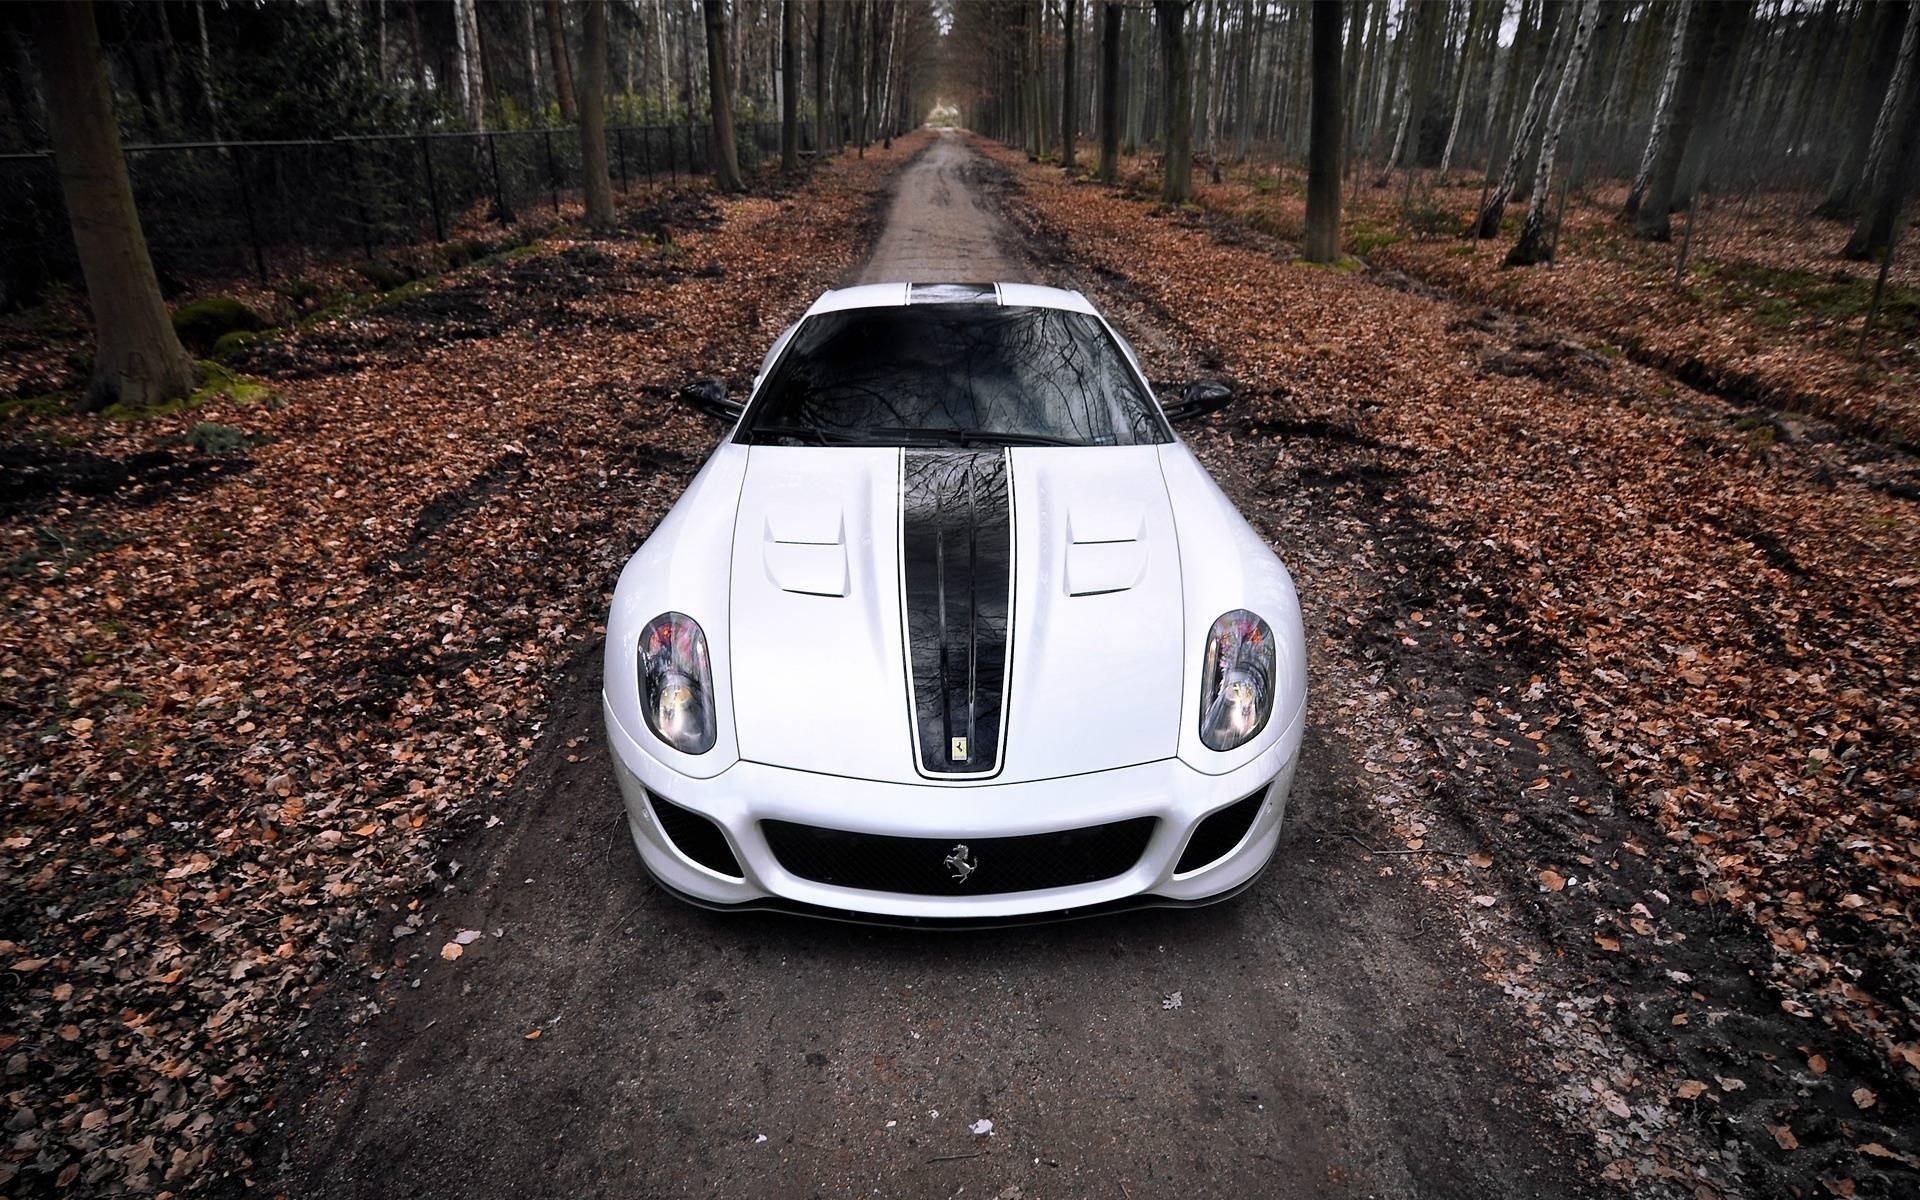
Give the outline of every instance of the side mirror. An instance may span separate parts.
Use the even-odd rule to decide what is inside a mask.
[[[704,415],[729,424],[738,421],[744,410],[744,405],[729,398],[725,382],[716,378],[704,378],[682,389],[680,399],[690,407]]]
[[[1183,391],[1179,399],[1170,403],[1163,404],[1163,410],[1168,420],[1176,423],[1188,421],[1222,409],[1232,401],[1232,389],[1224,382],[1208,380],[1191,383]]]

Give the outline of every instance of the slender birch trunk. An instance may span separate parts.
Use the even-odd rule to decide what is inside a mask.
[[[1504,261],[1507,266],[1531,265],[1551,258],[1551,251],[1546,242],[1547,211],[1550,201],[1557,148],[1582,77],[1589,48],[1600,11],[1600,0],[1584,0],[1543,134],[1528,211],[1518,239]]]
[[[1532,145],[1545,102],[1545,96],[1559,56],[1562,36],[1569,34],[1572,24],[1562,22],[1559,32],[1549,46],[1530,90],[1528,101],[1499,182],[1492,191],[1475,222],[1476,237],[1491,237],[1498,233],[1506,205],[1516,186]]]

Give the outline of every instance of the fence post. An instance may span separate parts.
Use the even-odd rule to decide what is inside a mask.
[[[494,132],[488,131],[485,136],[496,202],[496,217],[502,225],[512,224],[513,214],[506,200],[497,159],[497,152]]]
[[[247,227],[258,280],[263,286],[266,282],[266,275],[260,237],[243,169],[240,160],[240,149],[230,144],[227,148],[227,157],[234,177]]]
[[[373,257],[372,224],[366,202],[364,178],[356,142],[346,138],[336,138],[336,143],[344,149],[348,158],[348,173],[362,234],[363,251],[369,260]]]
[[[543,130],[543,135],[546,156],[549,173],[550,191],[556,220],[558,220],[560,203],[558,193],[558,178],[552,143],[552,130]]]
[[[653,174],[651,162],[650,143],[651,127],[641,126],[642,142],[641,150],[643,162],[643,174],[647,177],[648,183],[652,183]]]
[[[614,131],[616,144],[618,169],[622,194],[629,192],[626,167],[626,160],[624,144],[624,131],[622,127],[616,126]]]
[[[445,242],[444,223],[432,163],[429,139],[423,136],[416,139],[421,152],[436,241]]]

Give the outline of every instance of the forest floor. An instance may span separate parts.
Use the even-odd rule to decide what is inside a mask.
[[[16,410],[1,432],[0,963],[9,972],[0,1079],[10,1112],[0,1194],[217,1189],[302,1195],[865,1191],[1041,1195],[1278,1190],[1295,1194],[1562,1195],[1613,1181],[1647,1195],[1910,1194],[1919,1175],[1920,1056],[1912,921],[1920,856],[1914,817],[1916,474],[1911,458],[1822,423],[1739,409],[1564,331],[1381,272],[1306,267],[1274,236],[1216,211],[1171,212],[998,151],[919,136],[825,165],[793,190],[724,201],[665,191],[633,205],[614,239],[562,233],[252,349],[235,364],[274,394],[125,422]],[[950,940],[702,915],[649,889],[623,835],[597,720],[597,617],[623,560],[677,496],[716,434],[670,398],[691,377],[750,378],[762,349],[816,292],[870,268],[899,170],[913,160],[997,223],[995,259],[1088,291],[1136,343],[1158,381],[1224,374],[1241,399],[1189,440],[1294,568],[1308,612],[1316,709],[1288,836],[1262,886],[1227,908]]]
[[[1242,400],[1193,443],[1280,547],[1325,545],[1332,553],[1303,556],[1304,586],[1335,612],[1327,651],[1378,673],[1396,695],[1421,746],[1409,762],[1430,814],[1490,851],[1530,927],[1552,946],[1555,985],[1527,979],[1532,967],[1493,939],[1484,953],[1490,973],[1544,1006],[1547,1025],[1589,1017],[1647,1072],[1614,1113],[1623,1145],[1672,1119],[1699,1123],[1747,1150],[1756,1195],[1818,1180],[1852,1189],[1855,1161],[1916,1161],[1857,1124],[1913,1125],[1920,1059],[1914,919],[1920,888],[1915,731],[1920,698],[1920,471],[1912,457],[1829,424],[1729,403],[1614,353],[1579,331],[1452,296],[1394,270],[1325,268],[1297,260],[1294,246],[1210,206],[1175,212],[995,150],[1020,187],[1009,208],[1086,272],[1109,308],[1132,303],[1195,358],[1237,382]],[[1527,671],[1523,682],[1488,677],[1488,659]],[[1425,820],[1408,825],[1409,847],[1432,831]]]
[[[1374,168],[1355,168],[1343,193],[1345,245],[1375,268],[1393,268],[1455,296],[1540,321],[1587,339],[1597,354],[1628,357],[1701,391],[1759,410],[1820,415],[1854,432],[1910,447],[1920,446],[1920,238],[1907,238],[1896,255],[1873,334],[1862,351],[1861,337],[1880,264],[1840,258],[1853,224],[1810,216],[1816,198],[1799,191],[1708,198],[1698,211],[1683,287],[1673,283],[1689,217],[1675,213],[1672,242],[1638,241],[1621,215],[1626,185],[1602,180],[1567,197],[1553,266],[1519,270],[1502,268],[1526,205],[1510,204],[1499,236],[1483,240],[1461,238],[1483,200],[1478,172],[1423,173],[1409,195],[1404,172],[1394,172],[1381,183]],[[1297,243],[1304,231],[1305,177],[1297,168],[1251,164],[1229,168],[1217,185],[1196,169],[1196,203],[1239,224]],[[1125,159],[1125,184],[1143,194],[1158,188],[1158,158]]]

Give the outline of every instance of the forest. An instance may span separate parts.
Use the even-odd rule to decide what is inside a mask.
[[[0,7],[0,1196],[665,1194],[1911,1196],[1920,1180],[1920,247],[1920,0],[36,0]],[[1126,337],[1162,403],[1201,379],[1231,388],[1227,407],[1176,431],[1294,576],[1308,637],[1306,758],[1272,866],[1247,895],[1212,908],[942,936],[695,912],[654,889],[628,843],[600,716],[608,596],[726,432],[692,396],[751,394],[770,346],[825,289],[905,275],[904,262],[957,282],[1033,282],[1078,290]]]

